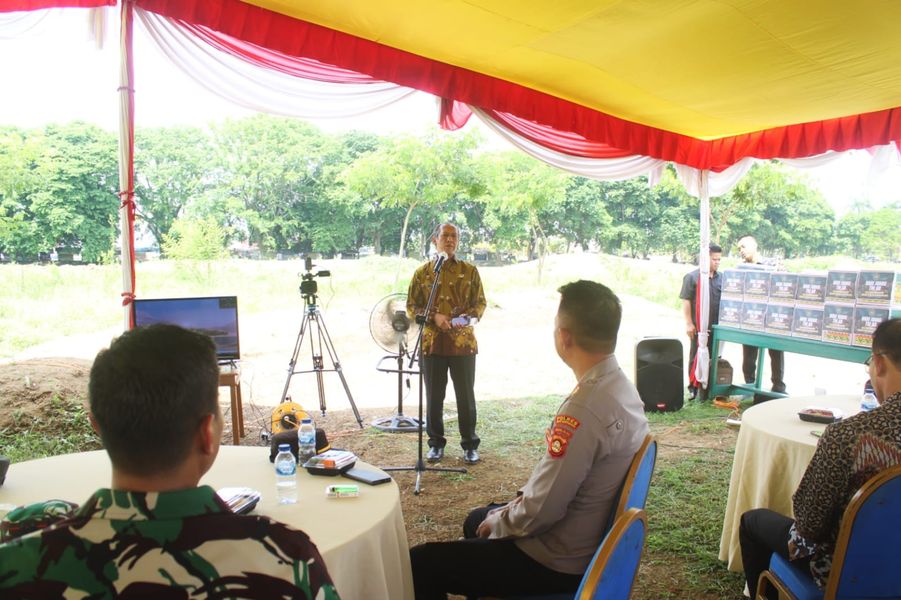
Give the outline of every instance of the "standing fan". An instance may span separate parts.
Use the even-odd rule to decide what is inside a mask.
[[[418,372],[404,369],[404,358],[408,356],[409,346],[416,341],[416,332],[406,312],[406,303],[407,295],[403,293],[393,293],[379,300],[374,307],[370,316],[370,332],[375,342],[384,350],[391,353],[378,360],[377,370],[397,374],[398,384],[397,412],[392,416],[375,419],[372,423],[373,427],[386,431],[397,432],[408,432],[417,431],[419,427],[419,419],[403,416],[403,375]],[[396,361],[396,368],[382,366],[388,360]]]

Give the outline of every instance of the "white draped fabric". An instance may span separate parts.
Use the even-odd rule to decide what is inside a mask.
[[[30,36],[39,35],[47,21],[52,18],[54,14],[59,14],[60,9],[47,9],[43,10],[0,13],[0,40],[21,38]]]
[[[696,180],[698,193],[700,200],[700,223],[698,301],[700,307],[697,323],[698,347],[696,358],[695,376],[700,386],[706,388],[709,372],[709,365],[710,357],[707,345],[708,338],[710,303],[709,288],[710,284],[709,277],[709,235],[710,231],[709,222],[710,209],[709,204],[709,171],[698,171]]]
[[[403,99],[416,92],[412,89],[385,82],[363,83],[327,83],[303,79],[268,69],[264,69],[239,58],[211,47],[202,40],[187,32],[175,21],[141,9],[134,10],[149,37],[166,57],[192,79],[211,92],[231,102],[252,110],[285,116],[314,119],[351,117],[371,113]]]

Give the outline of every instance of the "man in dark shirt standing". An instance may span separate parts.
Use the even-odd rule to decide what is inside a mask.
[[[698,386],[694,377],[695,363],[698,347],[698,336],[697,325],[698,321],[697,304],[699,289],[700,269],[696,269],[684,275],[680,296],[683,302],[683,315],[685,320],[686,332],[690,340],[690,348],[688,366],[689,383],[688,387],[691,399],[696,399],[698,392]],[[708,324],[708,334],[707,345],[711,360],[715,359],[712,348],[712,325],[718,323],[719,311],[722,283],[722,279],[718,269],[722,254],[722,250],[719,245],[711,243],[709,247],[709,273],[710,283],[709,287],[710,309]]]

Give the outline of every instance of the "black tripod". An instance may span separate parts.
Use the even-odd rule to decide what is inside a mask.
[[[414,495],[419,495],[421,491],[421,477],[423,472],[428,471],[466,473],[466,468],[427,467],[423,459],[423,394],[422,353],[421,342],[426,321],[426,315],[430,314],[437,288],[441,268],[443,264],[443,260],[440,256],[436,261],[434,270],[436,274],[423,315],[417,315],[416,320],[419,325],[417,340],[411,355],[407,371],[399,370],[406,373],[416,373],[420,374],[418,387],[419,395],[418,418],[418,452],[417,461],[414,466],[402,467],[383,467],[384,471],[407,471],[411,470],[416,472],[416,480],[414,490]],[[419,363],[419,371],[412,371],[414,360]],[[430,386],[434,383],[434,378],[430,376]],[[429,398],[433,395],[430,389]]]
[[[302,293],[305,303],[305,313],[291,359],[288,366],[288,373],[281,399],[282,403],[288,401],[288,390],[293,375],[304,373],[315,373],[316,377],[319,399],[320,412],[324,417],[326,410],[325,393],[323,382],[323,372],[336,372],[339,376],[359,426],[363,429],[363,422],[353,399],[336,353],[317,303],[317,299],[315,287],[310,291],[304,291],[304,284],[311,283],[315,285],[313,281],[304,281],[301,287]],[[296,371],[295,368],[304,338],[308,330],[311,332],[309,337],[313,368],[309,370]],[[324,369],[323,350],[324,347],[332,363],[332,369]]]

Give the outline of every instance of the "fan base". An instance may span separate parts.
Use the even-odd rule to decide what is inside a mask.
[[[419,421],[417,418],[404,416],[403,414],[396,414],[390,417],[379,418],[372,421],[372,426],[383,431],[394,432],[415,432],[419,430]],[[425,426],[425,422],[423,422],[423,427]]]

